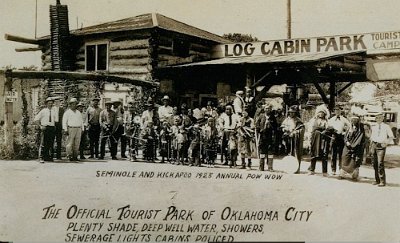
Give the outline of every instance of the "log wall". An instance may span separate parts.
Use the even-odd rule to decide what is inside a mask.
[[[207,43],[199,39],[185,36],[178,34],[165,33],[161,32],[159,36],[158,51],[158,67],[164,67],[174,65],[184,64],[188,63],[195,62],[210,60],[211,56],[210,52],[212,44],[211,43]],[[173,53],[173,42],[176,38],[185,40],[190,43],[189,51],[189,55],[186,57],[180,57]]]

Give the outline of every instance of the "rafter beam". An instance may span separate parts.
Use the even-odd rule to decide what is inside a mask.
[[[7,40],[21,43],[32,44],[39,44],[39,41],[35,39],[32,39],[18,36],[7,34],[4,35],[5,40]]]
[[[127,83],[139,86],[150,87],[158,87],[160,83],[156,82],[146,81],[134,79],[112,75],[96,73],[69,72],[67,71],[27,71],[14,70],[6,72],[6,76],[11,78],[28,79],[51,79],[74,80],[79,80],[98,81],[102,81],[120,83]]]

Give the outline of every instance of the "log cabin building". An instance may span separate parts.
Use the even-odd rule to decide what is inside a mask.
[[[150,13],[70,31],[67,25],[68,17],[67,6],[58,4],[50,7],[51,23],[51,35],[37,39],[37,43],[42,52],[42,71],[66,71],[107,74],[139,81],[154,82],[159,83],[159,96],[167,94],[177,103],[186,102],[192,105],[199,101],[199,97],[207,97],[216,98],[216,92],[217,82],[213,79],[195,76],[180,72],[166,72],[164,68],[177,65],[210,60],[212,47],[218,44],[229,43],[229,41],[217,35],[186,24],[157,13]],[[146,95],[142,87],[132,85],[129,81],[123,84],[101,81],[96,85],[100,86],[103,103],[112,98],[117,98],[126,103],[132,99],[141,98]],[[68,82],[65,80],[55,79],[49,81],[49,94],[62,97]],[[80,90],[81,98],[92,95],[94,90],[85,88],[85,82],[75,82]],[[86,91],[87,95],[81,95]]]

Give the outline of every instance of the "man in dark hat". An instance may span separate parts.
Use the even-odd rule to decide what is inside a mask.
[[[87,111],[86,112],[88,124],[88,132],[90,148],[90,157],[88,158],[98,158],[99,154],[99,144],[101,128],[100,127],[99,117],[102,110],[99,106],[99,104],[100,98],[94,98],[92,101],[92,105],[88,107]]]
[[[62,139],[62,121],[64,112],[64,108],[61,105],[61,98],[59,97],[54,97],[53,100],[54,100],[54,104],[52,110],[56,117],[55,120],[55,140],[56,148],[54,151],[54,146],[52,146],[53,153],[53,155],[55,151],[55,157],[58,159],[61,159]]]
[[[297,106],[294,105],[289,108],[288,112],[288,116],[282,123],[281,128],[282,126],[283,137],[286,147],[286,153],[292,156],[295,156],[298,162],[298,168],[295,172],[295,174],[299,174],[300,172],[301,161],[302,159],[303,143],[305,127],[299,116],[299,112]]]
[[[111,109],[114,102],[110,101],[108,101],[104,104],[106,105],[106,109],[100,112],[99,123],[100,123],[101,131],[100,155],[99,159],[104,159],[105,153],[105,145],[108,140],[108,144],[112,159],[115,160],[118,158],[116,157],[117,151],[117,141],[114,136],[116,131],[117,131],[118,126],[118,122],[116,112]]]
[[[276,119],[272,112],[272,107],[269,103],[264,106],[264,113],[260,114],[256,121],[256,125],[257,134],[259,134],[259,149],[260,159],[259,170],[264,171],[265,162],[267,162],[268,171],[273,171],[273,160],[274,156],[272,151],[273,149],[273,136],[277,128],[277,124]]]
[[[41,145],[40,147],[41,151],[40,162],[44,164],[44,161],[53,161],[53,157],[51,153],[51,150],[53,146],[54,141],[55,127],[56,114],[52,111],[52,107],[54,102],[52,98],[47,98],[45,102],[47,106],[41,110],[35,117],[34,120],[38,126],[40,124],[41,134]]]

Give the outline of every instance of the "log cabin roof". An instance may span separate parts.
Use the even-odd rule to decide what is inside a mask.
[[[158,28],[164,29],[164,30],[176,32],[212,41],[218,43],[230,43],[230,41],[220,36],[198,28],[186,24],[165,16],[158,13],[147,13],[149,14],[144,14],[133,17],[123,19],[96,25],[90,26],[75,30],[71,30],[71,34],[77,36],[81,36],[95,34],[114,32],[127,31],[137,30],[141,29]],[[38,39],[40,40],[50,39],[50,36],[45,36]]]

